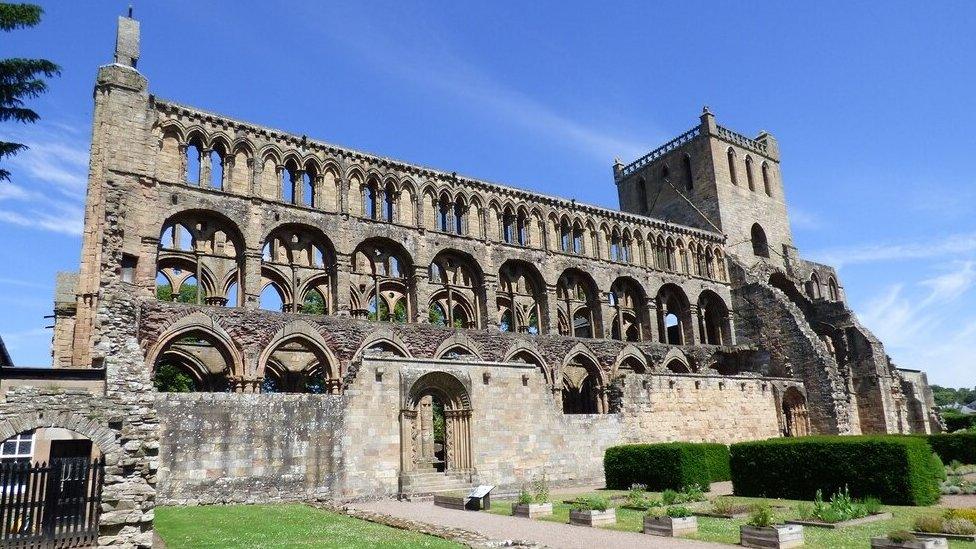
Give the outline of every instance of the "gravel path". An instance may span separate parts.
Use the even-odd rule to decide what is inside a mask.
[[[634,532],[627,532],[585,527],[478,512],[452,510],[434,506],[432,502],[410,502],[390,500],[354,504],[349,507],[437,525],[478,532],[496,540],[525,540],[543,544],[553,548],[607,549],[652,548],[702,549],[728,547],[727,545],[647,535]]]

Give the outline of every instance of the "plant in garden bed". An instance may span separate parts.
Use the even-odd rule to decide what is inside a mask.
[[[660,506],[663,504],[661,500],[655,499],[651,499],[646,492],[646,485],[640,484],[633,484],[630,488],[626,497],[627,505],[629,507],[646,510],[651,508]]]
[[[645,515],[643,531],[646,534],[669,536],[677,536],[697,533],[698,529],[697,518],[691,510],[683,506],[675,506],[667,508],[653,508]]]
[[[549,500],[549,492],[548,483],[544,474],[543,476],[533,481],[531,492],[523,485],[516,502],[512,507],[512,515],[519,516],[530,518],[534,518],[551,515],[553,511],[552,503]]]
[[[918,517],[914,523],[914,529],[918,532],[932,534],[971,535],[976,534],[976,523],[969,519],[955,514],[955,510],[949,509],[942,516],[936,515],[926,515]]]
[[[574,524],[590,526],[602,526],[616,524],[616,514],[615,509],[610,507],[611,503],[608,498],[601,496],[588,496],[577,498],[571,506],[570,515],[570,524]]]
[[[752,507],[751,505],[737,502],[731,498],[722,496],[714,499],[708,512],[709,514],[727,517],[731,517],[749,512]]]
[[[696,485],[684,487],[680,492],[668,489],[662,492],[662,501],[664,505],[682,504],[684,503],[705,501],[707,499],[701,488]]]
[[[740,543],[745,546],[754,547],[767,547],[784,548],[797,547],[803,545],[803,526],[794,524],[788,525],[776,524],[776,518],[769,503],[764,501],[755,505],[745,525],[740,527]]]
[[[849,492],[846,488],[832,495],[829,502],[824,502],[821,490],[817,490],[813,504],[799,504],[796,508],[797,514],[802,521],[815,521],[827,523],[837,523],[865,517],[881,513],[882,507],[881,503],[877,498],[869,497],[862,502],[852,498]]]

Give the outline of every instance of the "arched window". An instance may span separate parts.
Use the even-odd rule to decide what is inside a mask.
[[[185,161],[186,165],[185,182],[190,185],[195,185],[199,186],[201,182],[201,156],[202,158],[201,147],[198,141],[193,141],[186,147],[186,156]]]
[[[771,176],[769,172],[769,168],[768,163],[764,161],[761,167],[762,177],[763,182],[764,186],[764,191],[767,196],[771,196]]]
[[[832,276],[828,278],[828,296],[831,301],[839,301],[839,296],[838,287],[835,279]]]
[[[661,172],[661,176],[662,180],[669,180],[670,175],[670,171],[668,166],[666,163],[662,168]]]
[[[572,250],[573,238],[573,231],[568,221],[564,219],[561,223],[560,228],[560,248],[563,253],[568,253]]]
[[[291,224],[276,228],[266,239],[262,261],[262,286],[272,283],[283,287],[282,298],[285,310],[313,314],[329,314],[333,311],[336,279],[336,264],[332,243],[317,229],[307,225]]]
[[[293,336],[277,343],[271,353],[259,367],[259,375],[263,373],[264,381],[260,392],[275,393],[340,394],[342,385],[338,367],[331,362],[327,354],[321,347],[304,336]]]
[[[499,271],[499,288],[497,296],[497,307],[500,323],[500,330],[507,332],[526,333],[532,335],[539,334],[542,328],[540,321],[544,300],[544,287],[540,277],[528,263],[512,260],[502,265]]]
[[[736,169],[736,154],[733,148],[729,147],[727,151],[727,159],[731,182],[734,186],[738,184]]]
[[[562,405],[564,414],[600,414],[609,412],[606,392],[604,388],[599,366],[586,356],[581,354],[574,357],[564,366],[560,369],[562,373]]]
[[[503,241],[509,244],[514,244],[516,241],[516,233],[517,229],[516,224],[516,217],[510,209],[506,209],[503,215],[502,223]]]
[[[729,311],[727,306],[721,298],[713,292],[706,290],[699,298],[698,305],[699,309],[700,331],[703,343],[711,345],[726,345],[731,344],[731,332],[729,320]]]
[[[583,255],[585,250],[584,249],[584,235],[583,228],[577,222],[573,229],[573,253],[577,255]]]
[[[437,230],[444,232],[449,232],[451,225],[450,219],[451,213],[451,204],[446,196],[442,196],[439,201],[438,205],[437,222]]]
[[[755,188],[753,172],[753,161],[751,155],[747,155],[745,161],[746,167],[746,171],[748,187],[750,191],[755,191]]]
[[[597,323],[599,304],[598,295],[595,284],[591,278],[581,271],[571,269],[564,272],[560,277],[557,284],[557,298],[559,302],[559,334],[567,336],[589,338],[599,337],[600,332]]]
[[[232,282],[240,282],[238,268],[243,248],[242,240],[230,222],[202,212],[185,212],[172,218],[164,224],[160,236],[156,270],[157,276],[157,297],[161,300],[213,305],[227,305],[224,289]]]
[[[517,241],[520,246],[528,246],[528,221],[525,212],[520,211],[517,217]]]
[[[754,255],[761,257],[770,257],[770,252],[768,242],[764,229],[757,223],[751,227],[751,238]]]
[[[313,167],[308,166],[302,175],[302,205],[309,207],[316,207],[316,191],[315,187],[317,178],[317,175]]]
[[[378,189],[375,182],[370,181],[362,188],[364,214],[368,219],[379,220],[381,215],[381,209]]]
[[[621,246],[620,239],[620,235],[614,230],[611,235],[610,242],[610,259],[613,261],[621,261],[621,254],[620,250]]]
[[[210,153],[210,172],[211,179],[209,183],[210,187],[215,189],[222,190],[224,181],[224,162],[225,154],[219,148],[215,147]]]
[[[690,304],[683,290],[674,284],[665,284],[659,291],[656,299],[660,339],[661,343],[675,345],[692,344],[691,325]]]
[[[821,282],[819,277],[816,272],[813,272],[809,281],[807,285],[807,294],[810,299],[819,299],[822,297],[821,290]]]
[[[283,202],[291,204],[296,204],[297,189],[302,182],[293,163],[290,161],[285,166],[281,168],[281,198]]]
[[[383,220],[390,222],[394,222],[396,219],[396,201],[398,193],[392,182],[386,184],[384,195],[384,211]]]
[[[354,316],[371,320],[398,322],[408,322],[414,317],[411,302],[413,291],[413,283],[408,255],[398,243],[385,239],[371,239],[358,246],[353,256],[353,267],[350,277],[351,304]]]
[[[226,376],[234,371],[234,358],[224,341],[208,331],[195,329],[178,335],[166,343],[155,359],[152,371],[152,380],[157,392],[224,392],[231,390]]]
[[[456,234],[461,235],[465,234],[465,220],[464,216],[466,211],[465,205],[460,198],[456,198],[453,208],[454,224],[453,230]]]
[[[620,278],[613,283],[609,295],[610,304],[613,308],[614,317],[611,328],[611,338],[618,340],[631,341],[638,341],[642,340],[644,310],[644,294],[639,285],[630,279]]]
[[[690,191],[694,189],[694,175],[692,169],[692,164],[690,155],[686,154],[683,157],[683,163],[685,180],[685,184],[686,190]]]
[[[428,309],[429,320],[432,324],[457,328],[480,328],[483,308],[481,274],[474,259],[454,251],[445,251],[438,254],[433,261],[430,268],[431,276],[429,281],[433,288]]]
[[[262,291],[259,297],[259,308],[264,310],[280,312],[285,311],[285,299],[282,290],[273,282],[269,282]]]

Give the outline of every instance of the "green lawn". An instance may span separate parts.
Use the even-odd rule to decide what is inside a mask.
[[[927,514],[940,514],[944,509],[938,508],[885,506],[885,510],[893,513],[893,519],[858,526],[836,529],[804,527],[805,547],[829,549],[862,549],[868,546],[870,537],[884,535],[893,530],[909,529],[917,516]],[[746,519],[733,520],[704,517],[698,517],[699,533],[692,538],[699,540],[734,544],[739,542],[739,526],[745,523]],[[567,523],[570,506],[561,501],[584,495],[602,495],[607,496],[622,495],[626,492],[606,490],[581,494],[555,496],[554,512],[552,516],[539,519]],[[644,512],[624,509],[617,506],[617,524],[608,528],[627,531],[642,531]],[[790,510],[777,510],[777,517],[781,520],[797,518],[793,508],[798,501],[772,500],[774,506],[789,506]],[[510,516],[512,501],[498,500],[492,502],[492,509],[488,512]],[[976,544],[952,541],[949,545],[954,549],[976,549]],[[747,502],[761,501],[754,498],[733,498],[738,501]],[[661,494],[648,493],[654,497]],[[697,504],[687,504],[691,508]]]
[[[457,549],[460,545],[438,538],[388,527],[298,504],[283,505],[248,505],[169,507],[156,507],[155,527],[169,549],[198,548],[291,548],[295,547],[308,548],[340,547],[345,548],[414,548]]]

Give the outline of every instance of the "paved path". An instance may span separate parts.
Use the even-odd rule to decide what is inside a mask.
[[[639,533],[593,528],[479,512],[452,510],[434,506],[431,502],[410,502],[390,500],[354,504],[350,507],[441,526],[478,532],[490,538],[498,540],[525,540],[543,544],[552,548],[607,549],[654,548],[698,549],[715,548],[728,548],[727,545],[647,535]]]

